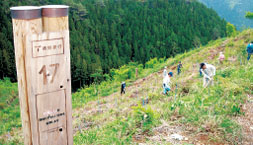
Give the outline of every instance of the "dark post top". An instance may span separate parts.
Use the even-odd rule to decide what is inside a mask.
[[[45,17],[63,17],[68,16],[68,10],[69,6],[63,5],[48,5],[40,7],[42,8],[42,16]]]
[[[13,19],[21,19],[25,20],[36,19],[41,18],[41,9],[40,7],[32,6],[19,6],[17,7],[12,7],[10,8],[11,12],[11,15]]]

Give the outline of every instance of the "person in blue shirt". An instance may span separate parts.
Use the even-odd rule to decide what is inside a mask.
[[[181,68],[183,67],[181,61],[179,61],[179,63],[177,67],[178,76],[181,72]]]
[[[249,43],[246,50],[248,54],[247,60],[249,61],[251,56],[253,52],[253,41],[250,42],[252,43]]]

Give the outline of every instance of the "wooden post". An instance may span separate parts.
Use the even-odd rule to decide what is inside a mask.
[[[57,32],[67,30],[69,30],[68,17],[68,6],[56,5],[50,5],[46,6],[43,6],[42,9],[43,28],[43,31],[46,32]]]
[[[27,78],[25,66],[25,54],[26,52],[24,36],[31,34],[41,33],[42,32],[42,28],[41,9],[38,7],[15,7],[11,8],[12,17],[13,29],[14,41],[15,53],[16,65],[18,80],[19,100],[20,104],[20,108],[22,123],[24,139],[24,144],[27,145],[31,145],[32,143],[31,121],[30,118],[29,101],[27,89]]]
[[[68,6],[45,6],[43,7],[17,7],[11,8],[13,21],[13,27],[15,50],[16,62],[18,77],[20,104],[23,129],[26,145],[73,145],[72,117],[71,94],[70,58],[69,34],[68,27]],[[57,27],[51,23],[57,23]]]
[[[60,39],[63,44],[62,46],[63,48],[63,54],[58,56],[59,55],[52,56],[51,60],[51,64],[53,59],[54,60],[58,59],[55,64],[59,64],[58,75],[59,76],[57,82],[62,82],[57,85],[53,85],[57,88],[61,88],[62,91],[63,89],[65,93],[66,94],[62,96],[65,97],[65,106],[66,118],[65,123],[66,121],[66,126],[65,130],[66,132],[67,138],[63,136],[62,140],[66,140],[68,145],[72,145],[73,143],[73,139],[72,118],[72,113],[71,86],[71,76],[70,69],[71,71],[70,62],[70,56],[69,35],[68,13],[68,6],[60,5],[49,5],[47,6],[43,6],[42,9],[42,14],[43,30],[48,36],[46,37],[50,37],[50,34],[57,34],[57,39]],[[58,142],[58,145],[64,145],[60,142]],[[56,38],[50,38],[53,40]],[[55,32],[57,33],[52,33]]]

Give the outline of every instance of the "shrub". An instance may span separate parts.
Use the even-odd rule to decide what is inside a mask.
[[[151,107],[144,108],[144,106],[143,108],[140,104],[137,106],[132,107],[133,109],[133,117],[135,121],[135,124],[137,128],[141,128],[143,132],[148,133],[156,123],[156,120],[158,117],[151,108]]]

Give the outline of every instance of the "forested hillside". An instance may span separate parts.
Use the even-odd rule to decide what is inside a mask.
[[[250,27],[252,28],[253,26],[253,21],[249,20],[245,18],[245,15],[247,11],[252,11],[253,1],[251,0],[198,0],[201,2],[212,8],[217,11],[218,14],[223,18],[224,18],[231,23],[235,25],[238,29],[242,29]]]
[[[0,78],[9,77],[14,81],[16,77],[13,42],[12,27],[9,8],[12,6],[21,5],[63,4],[70,5],[70,17],[69,21],[70,25],[71,49],[71,66],[73,86],[75,88],[94,82],[94,78],[99,81],[111,77],[106,74],[106,77],[101,74],[105,73],[109,73],[111,68],[117,68],[131,61],[135,61],[143,63],[143,64],[151,58],[156,57],[160,58],[174,56],[175,54],[189,50],[202,44],[206,44],[210,40],[225,36],[225,30],[226,22],[219,17],[214,10],[208,9],[204,5],[194,1],[176,0],[146,0],[142,1],[130,0],[87,0],[83,1],[79,0],[48,0],[42,1],[30,0],[24,1],[8,0],[0,1],[0,45]]]

